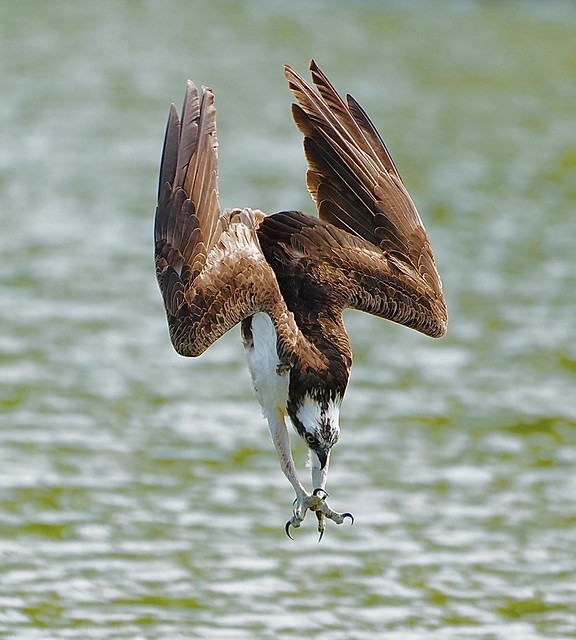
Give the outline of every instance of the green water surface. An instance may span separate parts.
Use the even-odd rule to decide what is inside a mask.
[[[0,14],[0,637],[14,640],[107,639],[234,639],[277,638],[431,640],[550,640],[576,637],[576,6],[573,2],[361,1],[54,1],[3,1]],[[314,56],[340,90],[352,93],[370,113],[387,142],[430,232],[451,313],[449,332],[440,342],[360,313],[345,316],[356,360],[341,418],[342,436],[333,454],[329,486],[332,507],[355,513],[355,526],[330,527],[320,545],[311,519],[289,540],[282,531],[294,496],[279,467],[244,365],[238,332],[234,330],[198,360],[181,359],[171,350],[152,264],[152,227],[159,156],[169,102],[180,104],[187,77],[215,88],[219,120],[222,206],[314,210],[305,188],[301,137],[292,122],[281,64],[289,63],[302,72]],[[304,474],[305,451],[298,445],[296,459]]]

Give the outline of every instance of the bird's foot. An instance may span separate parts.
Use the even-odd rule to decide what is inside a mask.
[[[325,530],[325,518],[331,520],[337,524],[342,524],[346,518],[350,518],[352,525],[354,522],[354,518],[352,514],[347,512],[341,514],[334,511],[330,508],[326,502],[328,495],[324,489],[315,489],[311,495],[305,494],[296,498],[295,505],[292,518],[285,524],[285,531],[288,536],[293,539],[290,533],[290,527],[295,528],[299,528],[308,510],[309,511],[314,511],[316,515],[318,522],[319,542],[322,538]]]

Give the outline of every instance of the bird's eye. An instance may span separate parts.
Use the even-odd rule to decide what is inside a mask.
[[[315,444],[316,440],[314,436],[310,434],[307,434],[306,437],[306,441],[310,444]]]

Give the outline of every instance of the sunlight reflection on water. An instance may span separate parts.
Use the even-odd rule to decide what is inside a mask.
[[[68,5],[27,1],[7,5],[0,27],[1,71],[7,91],[1,105],[0,208],[2,212],[0,302],[0,487],[0,635],[9,638],[243,638],[302,637],[361,640],[383,633],[390,639],[507,637],[528,640],[572,637],[576,622],[574,591],[576,420],[574,314],[574,136],[574,7],[571,3],[523,4],[446,3],[360,3],[352,10],[345,2],[297,4],[297,10],[274,2],[207,3],[193,12],[181,1]],[[444,280],[452,326],[446,338],[437,342],[358,313],[346,315],[356,361],[342,414],[343,434],[334,455],[329,486],[333,507],[354,511],[356,525],[330,528],[320,546],[308,520],[292,542],[282,533],[292,500],[250,386],[236,329],[196,361],[172,353],[152,268],[151,235],[159,151],[169,101],[179,103],[186,76],[216,88],[223,204],[313,210],[304,186],[301,141],[291,121],[281,65],[286,61],[302,71],[313,54],[341,90],[353,92],[378,124],[426,221]],[[306,452],[296,447],[297,464],[303,468]]]

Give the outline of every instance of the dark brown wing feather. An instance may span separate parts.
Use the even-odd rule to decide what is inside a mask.
[[[198,356],[219,337],[243,319],[258,311],[270,313],[279,337],[278,345],[281,358],[290,359],[295,344],[297,329],[280,293],[274,273],[263,255],[255,232],[264,214],[246,209],[220,214],[217,187],[217,135],[213,92],[207,88],[200,90],[189,80],[181,118],[172,104],[167,126],[161,165],[158,201],[155,223],[155,249],[157,278],[164,300],[171,338],[177,352],[186,356]]]
[[[304,144],[308,165],[307,180],[309,191],[316,202],[320,218],[335,227],[320,225],[316,231],[304,226],[297,233],[297,242],[304,245],[307,251],[317,255],[325,251],[324,244],[340,243],[341,247],[334,246],[327,251],[329,263],[340,271],[350,293],[345,305],[396,321],[433,336],[442,336],[446,329],[447,315],[440,280],[426,231],[385,145],[373,124],[358,103],[349,95],[345,103],[326,77],[312,60],[310,67],[316,90],[287,65],[284,70],[291,89],[299,104],[293,106],[293,115],[297,125],[304,135]]]
[[[417,271],[391,253],[387,256],[375,245],[336,226],[300,212],[290,211],[267,216],[257,230],[263,251],[277,274],[282,293],[288,305],[298,319],[311,313],[314,317],[319,312],[338,313],[345,308],[355,308],[397,322],[433,337],[440,337],[445,331],[445,322],[439,314],[437,298],[431,295],[429,286]]]

